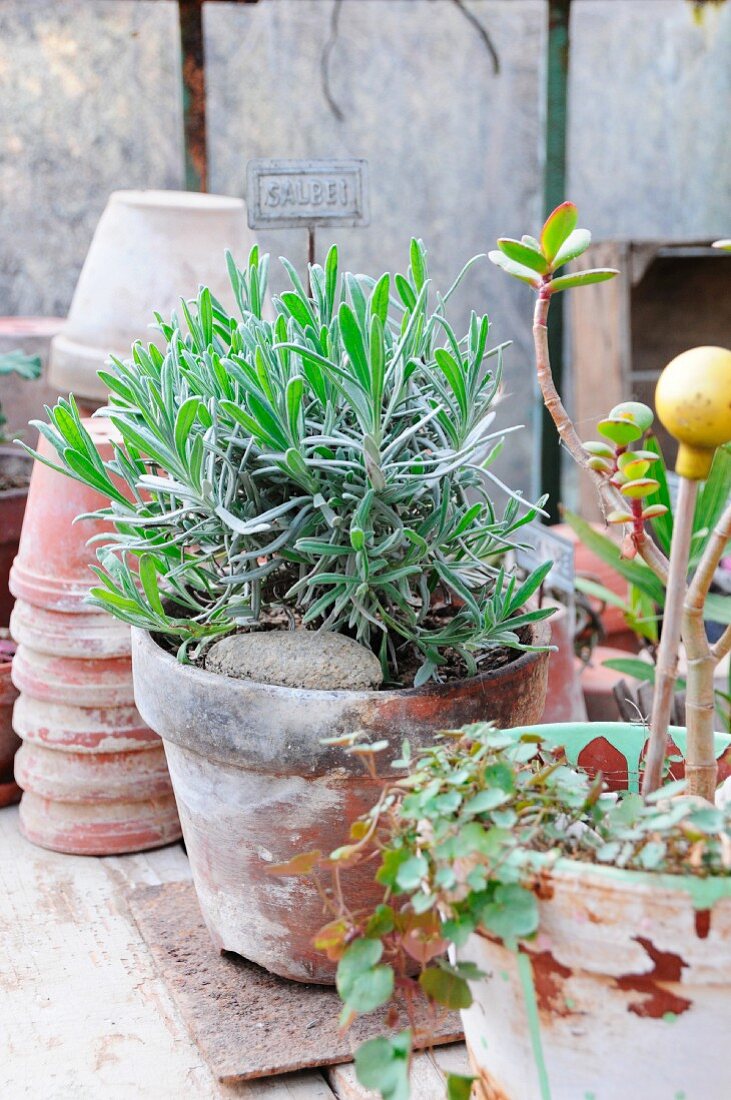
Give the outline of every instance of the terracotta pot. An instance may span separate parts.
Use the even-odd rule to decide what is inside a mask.
[[[574,544],[574,561],[576,574],[590,579],[600,584],[626,602],[628,593],[628,584],[614,569],[586,547],[568,524],[558,524],[551,529]],[[638,644],[635,634],[628,627],[621,609],[607,603],[600,616],[606,636],[605,640],[610,646],[632,652],[637,652]],[[606,529],[595,523],[594,528],[600,533],[606,534]],[[619,560],[619,546],[616,553]]]
[[[32,459],[16,446],[0,445],[0,627],[8,627],[13,601],[9,588],[9,576],[12,563],[17,554],[32,467]],[[19,483],[3,489],[5,479]]]
[[[574,654],[574,623],[570,621],[568,609],[564,605],[556,604],[557,609],[549,621],[551,629],[551,644],[558,648],[550,654],[548,669],[548,686],[545,705],[542,717],[542,722],[583,721],[587,718],[586,710]]]
[[[18,632],[15,617],[12,624],[21,643],[13,663],[13,680],[20,693],[14,712],[14,726],[24,742],[16,755],[15,776],[24,793],[20,809],[20,829],[31,842],[58,851],[92,855],[115,854],[160,846],[180,838],[180,827],[162,746],[156,734],[145,725],[134,707],[130,657],[85,659],[38,652],[25,644],[22,628]],[[69,635],[77,616],[67,615]]]
[[[491,718],[503,727],[536,720],[544,708],[548,653],[525,653],[500,669],[466,681],[398,691],[366,692],[298,690],[227,678],[178,662],[146,633],[135,629],[131,634],[136,703],[143,717],[163,738],[197,894],[210,933],[218,948],[236,952],[283,977],[324,984],[334,981],[334,965],[314,950],[311,940],[322,922],[322,901],[310,880],[271,876],[267,868],[300,852],[318,848],[326,852],[346,841],[350,823],[376,801],[377,788],[356,758],[338,748],[321,744],[323,738],[363,729],[373,740],[387,737],[392,745],[378,757],[384,773],[400,753],[404,737],[415,746],[429,744],[437,730]],[[376,895],[370,866],[346,876],[351,905],[372,904]],[[533,628],[533,643],[546,645],[549,635],[548,625],[542,622]]]
[[[241,265],[255,240],[246,226],[244,202],[238,198],[179,191],[113,191],[97,227],[76,287],[65,326],[52,342],[49,377],[58,390],[104,401],[108,392],[96,372],[104,366],[110,353],[126,360],[135,341],[152,342],[162,337],[151,328],[156,310],[167,318],[179,305],[180,296],[194,297],[200,284],[208,285],[215,297],[233,309],[234,305],[223,253],[228,247]]]
[[[4,631],[0,631],[0,807],[5,806],[18,801],[21,792],[13,778],[13,764],[15,754],[20,742],[12,727],[12,716],[13,706],[18,693],[11,680],[11,669],[15,646]]]
[[[89,566],[97,559],[87,539],[106,530],[101,522],[86,520],[73,524],[76,515],[96,509],[103,501],[99,495],[38,462],[33,472],[18,556],[11,571],[11,588],[18,598],[10,623],[18,648],[13,664],[13,680],[20,693],[14,708],[14,728],[24,741],[16,757],[16,778],[24,792],[20,809],[21,830],[34,843],[59,851],[93,855],[115,854],[155,847],[179,839],[181,832],[161,742],[135,710],[132,682],[129,627],[84,603],[94,578]],[[110,451],[108,424],[102,421],[85,422],[102,453]],[[43,439],[40,453],[51,451]]]
[[[109,503],[99,493],[39,462],[33,464],[26,511],[17,555],[10,573],[10,588],[14,596],[45,610],[69,612],[85,612],[89,610],[86,601],[89,589],[96,580],[89,567],[96,562],[95,549],[87,545],[89,539],[109,531],[109,527],[101,522],[86,519],[75,522],[77,516],[93,511]],[[112,448],[110,441],[113,429],[109,421],[89,419],[84,422],[103,458],[111,458]],[[58,458],[48,442],[42,437],[37,451],[44,457],[56,462]]]

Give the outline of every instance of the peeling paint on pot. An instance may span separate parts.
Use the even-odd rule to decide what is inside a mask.
[[[728,1093],[727,1077],[720,1054],[731,1033],[731,882],[629,872],[560,860],[542,879],[539,934],[535,942],[524,945],[519,956],[485,934],[474,934],[458,953],[459,960],[474,962],[487,976],[472,985],[474,1004],[461,1014],[472,1064],[479,1081],[474,1086],[479,1100],[524,1100],[528,1097],[555,1100],[616,1100],[620,1097],[665,1100],[676,1097],[722,1100]]]
[[[404,737],[415,746],[430,744],[437,730],[491,718],[504,727],[537,720],[544,706],[548,653],[526,653],[497,671],[463,682],[397,691],[360,692],[299,690],[228,678],[178,662],[143,631],[131,631],[136,703],[143,717],[163,738],[196,889],[206,923],[217,947],[238,953],[285,978],[326,984],[334,981],[334,965],[312,947],[312,938],[323,922],[322,900],[310,880],[272,876],[267,868],[315,847],[328,852],[346,840],[350,823],[374,804],[379,791],[358,760],[335,747],[322,745],[322,739],[363,729],[374,740],[386,737],[393,745],[379,757],[384,772],[399,754]],[[351,907],[374,903],[373,869],[367,866],[348,873],[347,890]],[[534,627],[534,644],[547,644],[549,627],[544,622]]]

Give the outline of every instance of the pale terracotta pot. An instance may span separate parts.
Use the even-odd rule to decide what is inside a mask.
[[[96,561],[95,549],[86,540],[108,529],[99,521],[73,519],[106,503],[99,494],[36,461],[33,471],[18,555],[11,571],[10,585],[17,598],[10,625],[18,647],[11,674],[19,694],[13,713],[14,728],[24,741],[16,756],[15,776],[23,792],[20,810],[20,829],[34,843],[57,851],[93,855],[116,854],[160,846],[180,838],[180,827],[162,745],[156,734],[145,724],[134,706],[129,627],[85,603],[94,579],[89,566]],[[111,455],[108,422],[96,420],[84,422],[104,457]],[[42,439],[39,452],[50,455],[50,446]]]
[[[129,358],[134,341],[162,343],[162,335],[152,328],[155,310],[167,319],[179,306],[180,297],[195,297],[200,284],[207,285],[217,299],[232,309],[234,305],[224,255],[228,248],[241,266],[255,241],[246,225],[244,202],[240,198],[187,192],[149,190],[112,192],[97,226],[73,296],[66,324],[52,342],[49,378],[59,391],[105,401],[108,392],[96,372],[106,365],[110,353],[122,359]]]
[[[31,475],[32,461],[26,453],[16,446],[0,444],[0,475],[5,475],[20,483],[0,491],[0,628],[8,626],[13,600],[9,588],[9,575],[13,561],[17,553],[28,493],[28,485]]]
[[[351,823],[375,803],[380,790],[357,758],[336,747],[322,744],[322,739],[362,729],[373,741],[385,737],[391,744],[378,758],[384,773],[400,754],[403,738],[409,738],[413,749],[432,743],[437,730],[493,718],[500,727],[539,719],[545,696],[548,652],[525,652],[503,667],[467,680],[391,691],[330,691],[298,690],[225,677],[178,661],[148,634],[135,628],[131,635],[136,702],[142,716],[163,738],[196,891],[204,918],[216,946],[240,954],[284,978],[331,984],[336,966],[313,947],[312,939],[323,922],[321,897],[310,879],[272,876],[268,868],[303,851],[320,848],[324,853],[346,842]],[[343,884],[353,908],[376,904],[379,895],[370,865],[355,868]],[[532,627],[532,643],[541,646],[548,644],[549,626],[543,621]]]

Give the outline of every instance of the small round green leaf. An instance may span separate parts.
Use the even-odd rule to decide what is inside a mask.
[[[650,495],[657,491],[659,487],[658,483],[655,479],[649,478],[639,478],[622,484],[620,491],[623,495],[635,499],[641,499]]]
[[[626,419],[632,421],[645,432],[653,425],[654,415],[651,409],[646,405],[640,402],[628,401],[619,404],[609,411],[609,419]]]
[[[615,418],[608,418],[597,425],[598,431],[617,445],[624,446],[642,437],[643,432],[641,428],[631,421],[625,419]]]
[[[584,449],[591,455],[613,460],[615,455],[614,449],[602,441],[589,441],[583,444]]]

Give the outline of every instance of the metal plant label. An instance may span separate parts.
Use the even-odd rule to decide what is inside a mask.
[[[247,203],[249,227],[258,229],[332,226],[351,227],[368,225],[369,219],[367,163],[364,159],[323,160],[254,159],[247,163]]]

